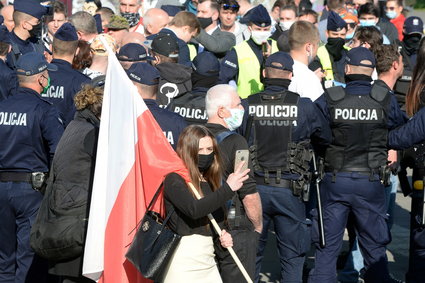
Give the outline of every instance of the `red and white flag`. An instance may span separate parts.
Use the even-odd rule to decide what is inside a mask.
[[[135,227],[144,215],[146,208],[167,173],[174,172],[179,173],[186,181],[190,180],[187,170],[164,136],[163,132],[155,120],[141,97],[114,55],[111,55],[109,60],[104,93],[95,172],[83,264],[83,275],[97,281],[107,283],[123,283],[150,282],[143,278],[131,263],[126,260],[125,255],[136,232]],[[154,209],[159,212],[159,202]]]

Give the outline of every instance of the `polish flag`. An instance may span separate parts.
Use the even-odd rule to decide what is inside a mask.
[[[130,262],[126,260],[125,255],[137,230],[136,226],[142,218],[150,201],[167,174],[171,172],[176,172],[189,182],[190,178],[186,168],[166,139],[161,129],[155,120],[141,97],[114,55],[109,58],[104,93],[95,172],[90,208],[90,213],[84,254],[83,275],[97,281],[107,283],[147,282]],[[159,212],[161,204],[158,200],[154,210]]]

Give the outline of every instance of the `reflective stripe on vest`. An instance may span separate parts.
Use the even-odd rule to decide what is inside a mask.
[[[189,51],[190,61],[194,61],[193,60],[197,55],[197,51],[195,45],[189,43],[188,45],[187,43],[187,45],[189,49]]]
[[[259,92],[263,90],[263,85],[260,80],[261,65],[258,60],[256,55],[246,41],[234,46],[238,59],[238,65],[239,71],[237,85],[238,89],[236,90],[241,98],[246,98],[250,95]]]

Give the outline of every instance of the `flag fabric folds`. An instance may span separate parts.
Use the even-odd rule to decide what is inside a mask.
[[[150,282],[141,276],[131,263],[126,260],[125,254],[131,243],[136,231],[136,226],[143,216],[147,206],[166,175],[171,172],[176,172],[189,182],[190,178],[186,168],[166,139],[163,132],[148,109],[148,108],[114,55],[109,56],[108,69],[106,77],[94,180],[90,207],[90,211],[83,266],[83,275],[94,280],[105,283]],[[157,203],[154,210],[159,211],[161,205]]]

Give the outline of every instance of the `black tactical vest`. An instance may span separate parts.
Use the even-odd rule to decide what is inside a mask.
[[[285,172],[290,173],[289,158],[292,138],[292,125],[296,122],[298,115],[298,108],[297,106],[299,95],[288,91],[272,94],[260,93],[248,97],[249,107],[249,113],[253,118],[254,144],[251,148],[254,169],[258,172],[275,172],[279,174]]]
[[[208,118],[206,111],[205,104],[205,98],[206,94],[194,94],[188,93],[184,95],[173,100],[168,107],[169,110],[178,114],[184,118],[188,124],[204,124],[207,122]]]
[[[328,88],[325,94],[332,121],[331,126],[333,134],[333,139],[332,144],[326,149],[325,165],[326,171],[336,172],[341,171],[367,171],[372,172],[381,167],[386,165],[387,157],[387,151],[386,147],[388,130],[387,125],[388,110],[391,96],[386,88],[375,84],[372,88],[370,95],[346,95],[345,90],[340,86]]]

